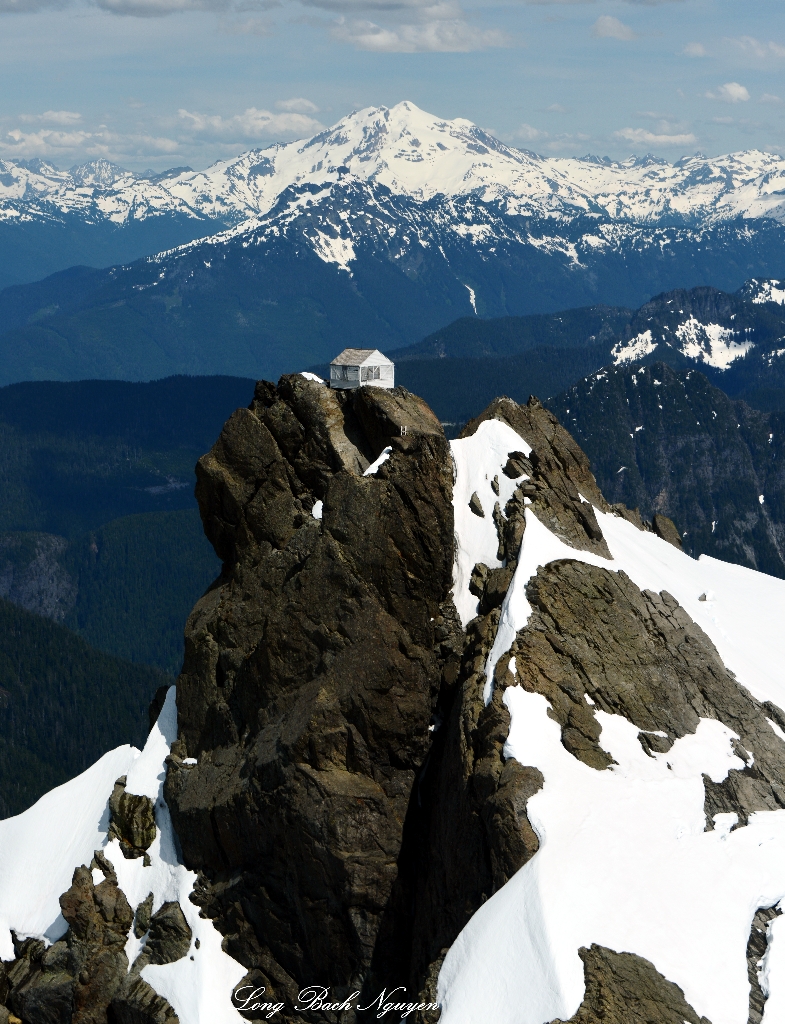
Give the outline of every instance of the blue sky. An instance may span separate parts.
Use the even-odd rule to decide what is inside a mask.
[[[488,0],[92,0],[0,0],[0,158],[43,157],[62,167],[101,155],[137,170],[187,164],[197,169],[253,146],[304,137],[357,108],[408,100],[441,117],[467,117],[510,143],[548,155],[607,155],[617,158],[649,152],[674,160],[697,151],[712,155],[750,147],[785,152],[785,4],[780,0],[673,0],[662,2],[492,2]]]

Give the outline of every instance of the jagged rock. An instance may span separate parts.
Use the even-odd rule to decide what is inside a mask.
[[[147,964],[162,965],[178,961],[188,954],[192,937],[192,932],[178,902],[165,902],[150,919],[148,939],[142,951],[134,963],[132,969],[134,973],[140,973]],[[142,904],[140,909],[146,905]]]
[[[761,1024],[763,1017],[766,999],[761,987],[759,976],[759,966],[767,950],[768,944],[768,924],[782,913],[775,907],[770,907],[757,910],[752,922],[746,953],[748,968],[748,977],[750,985],[749,1010],[748,1024]]]
[[[647,528],[642,519],[639,509],[637,508],[631,510],[621,503],[616,503],[611,506],[612,513],[629,522],[641,531],[645,531]]]
[[[420,788],[420,801],[423,809],[422,852],[411,935],[410,990],[419,992],[473,913],[538,851],[539,843],[526,815],[527,800],[542,787],[542,773],[503,756],[503,748],[509,731],[510,717],[499,688],[486,706],[483,697],[485,663],[496,633],[501,611],[496,608],[469,623],[457,691],[435,740],[429,772]]]
[[[144,857],[156,836],[156,828],[153,802],[148,796],[126,793],[126,776],[117,780],[109,802],[110,820],[109,835],[119,840],[123,855],[128,859]]]
[[[171,1005],[165,998],[158,995],[153,988],[137,974],[130,974],[123,980],[122,984],[110,1003],[108,1011],[108,1024],[179,1024],[179,1019]]]
[[[71,887],[60,898],[61,911],[69,926],[66,936],[47,948],[43,942],[29,940],[19,946],[16,959],[9,968],[10,995],[6,1003],[27,1024],[106,1024],[109,1003],[125,979],[128,965],[124,950],[133,915],[125,897],[114,881],[107,878],[96,886],[93,882],[91,869],[83,865],[75,870]]]
[[[469,503],[470,510],[477,516],[481,518],[485,518],[485,514],[480,499],[475,491],[471,496]]]
[[[580,948],[579,953],[583,961],[586,990],[584,999],[578,1011],[568,1021],[554,1020],[551,1024],[656,1024],[712,1024],[706,1017],[699,1017],[685,999],[683,991],[676,985],[666,980],[651,962],[639,956],[625,952],[619,953],[593,943],[590,948]]]
[[[770,709],[756,701],[725,668],[712,642],[669,593],[641,592],[623,572],[615,572],[571,560],[561,560],[540,568],[526,588],[532,616],[496,669],[496,685],[503,687],[514,679],[507,671],[508,659],[515,656],[518,672],[514,681],[532,692],[542,693],[551,704],[551,713],[562,727],[562,743],[575,757],[600,770],[610,765],[611,758],[599,745],[600,728],[594,709],[622,715],[640,729],[644,750],[667,750],[676,739],[695,731],[700,717],[720,720],[741,738],[737,752],[749,766],[743,770],[731,770],[721,785],[705,778],[707,828],[717,812],[736,812],[742,826],[753,811],[785,808],[785,749],[766,720]]]
[[[682,540],[678,530],[672,520],[666,516],[661,514],[655,514],[652,521],[652,526],[655,533],[661,538],[680,550],[682,550]]]
[[[101,849],[95,851],[90,867],[101,871],[106,879],[116,885],[118,880],[116,872],[112,864],[105,855]]]
[[[134,933],[136,937],[140,939],[146,934],[150,927],[154,895],[152,892],[137,906],[134,917]]]
[[[531,478],[522,482],[505,509],[507,519],[500,545],[508,562],[516,560],[522,537],[524,499],[529,497],[531,510],[544,525],[572,547],[595,552],[609,558],[610,554],[589,501],[606,513],[611,510],[598,488],[585,455],[552,413],[546,410],[534,396],[524,407],[507,398],[498,399],[463,429],[461,437],[471,436],[482,422],[496,418],[506,423],[533,447],[529,457],[520,452],[510,452],[503,473],[514,480],[525,473]]]
[[[490,570],[488,566],[483,563],[477,563],[472,571],[469,584],[469,589],[472,594],[480,599],[483,596],[488,579]]]
[[[171,757],[165,791],[187,866],[202,872],[196,901],[224,935],[227,951],[252,971],[261,972],[275,989],[289,979],[318,978],[340,997],[385,970],[395,975],[401,957],[396,906],[411,907],[403,841],[411,794],[428,755],[439,692],[454,685],[462,640],[450,599],[452,565],[452,462],[440,424],[423,402],[401,389],[337,392],[297,375],[258,385],[251,407],[234,413],[213,450],[199,462],[197,492],[206,532],[225,564],[222,576],[195,608],[187,625],[185,662],[177,693],[181,748],[176,753],[198,757],[198,765],[186,769]],[[391,454],[372,477],[361,473],[389,445]],[[312,518],[315,501],[323,502],[322,520]]]

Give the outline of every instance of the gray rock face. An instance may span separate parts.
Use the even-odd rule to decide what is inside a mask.
[[[612,761],[598,743],[600,729],[595,709],[622,715],[639,728],[644,750],[668,750],[676,738],[695,732],[700,718],[718,719],[740,736],[735,751],[749,767],[731,771],[726,781],[718,785],[705,778],[707,827],[716,813],[734,811],[743,825],[752,811],[785,808],[785,747],[768,723],[769,706],[760,704],[728,673],[710,639],[668,593],[640,592],[625,574],[566,559],[541,567],[526,589],[533,611],[526,628],[520,632],[509,653],[497,665],[496,680],[500,687],[514,681],[506,666],[514,656],[519,670],[514,682],[549,699],[553,715],[562,727],[562,743],[575,756],[597,770],[607,767]]]
[[[611,557],[589,501],[604,511],[611,510],[598,488],[586,456],[552,413],[547,410],[533,397],[526,406],[521,406],[506,397],[495,401],[478,417],[466,425],[461,437],[471,436],[483,420],[498,419],[505,422],[530,444],[532,451],[528,458],[521,452],[512,452],[503,471],[512,480],[525,473],[529,478],[521,483],[505,508],[503,518],[497,511],[494,517],[499,533],[499,553],[510,565],[516,562],[523,533],[525,500],[529,498],[531,510],[544,525],[571,546]]]
[[[712,1024],[706,1017],[699,1017],[685,999],[682,990],[661,975],[652,963],[637,955],[612,950],[594,944],[589,948],[580,948],[579,953],[584,964],[586,991],[581,1007],[567,1022],[555,1020],[551,1024],[614,1024]]]
[[[504,473],[522,481],[505,510],[494,509],[502,568],[475,565],[470,584],[480,611],[463,631],[451,598],[453,558],[452,465],[441,427],[422,402],[402,389],[337,392],[295,376],[258,386],[252,406],[235,413],[198,469],[198,494],[206,532],[225,563],[221,576],[198,603],[187,624],[185,665],[178,683],[179,736],[169,758],[165,793],[187,866],[200,873],[192,899],[223,935],[225,949],[248,970],[243,982],[286,1004],[285,1023],[336,1024],[332,1011],[294,1012],[301,985],[317,981],[342,999],[356,988],[370,994],[403,984],[418,1002],[432,1002],[443,957],[473,913],[538,851],[539,840],[527,817],[528,802],[547,782],[537,768],[503,756],[510,723],[503,690],[514,683],[546,697],[566,750],[597,772],[613,763],[601,745],[596,710],[623,715],[638,728],[643,751],[662,754],[706,717],[722,722],[737,734],[736,752],[746,766],[718,785],[705,778],[706,828],[718,812],[734,811],[742,829],[753,811],[785,807],[785,749],[766,719],[785,727],[783,711],[755,700],[724,667],[712,642],[668,593],[641,592],[626,575],[569,558],[541,567],[527,585],[531,616],[496,667],[491,701],[484,702],[485,668],[519,551],[527,507],[576,551],[608,552],[589,501],[646,529],[638,513],[603,502],[583,452],[536,399],[523,408],[502,399],[467,429],[496,414],[531,444],[532,453],[511,452]],[[25,942],[0,980],[0,998],[28,1024],[176,1024],[175,1012],[139,976],[146,963],[167,964],[189,954],[192,933],[178,904],[128,906],[110,861],[95,853],[104,881],[94,886],[89,868],[79,868],[61,903],[70,931],[47,951],[41,943]],[[677,988],[645,959],[595,945],[579,951],[585,966],[586,997],[569,1024],[703,1024]],[[156,834],[151,801],[127,793],[120,778],[110,800],[111,826],[126,856],[142,856]],[[772,911],[760,910],[753,923],[747,955],[751,982],[750,1021],[761,1020],[763,999],[756,973]],[[123,947],[130,930],[148,942],[129,972]],[[362,474],[387,446],[391,455],[370,477]],[[668,520],[653,528],[675,544]],[[418,1024],[434,1024],[438,1012],[415,1015]],[[342,1024],[361,1020],[351,1012],[341,1015]]]
[[[452,465],[441,427],[425,404],[401,389],[340,392],[293,375],[274,386],[259,384],[251,408],[234,413],[213,450],[199,462],[197,492],[207,533],[225,563],[223,575],[197,605],[187,625],[185,669],[178,682],[179,743],[169,769],[165,793],[188,866],[201,871],[200,905],[226,936],[227,948],[270,993],[291,1003],[301,979],[316,978],[342,996],[367,981],[397,946],[393,911],[410,799],[430,746],[429,726],[448,665],[458,663],[448,647],[452,561]],[[374,476],[363,477],[364,469],[389,445],[392,453]],[[178,756],[197,756],[197,767],[181,766]],[[323,502],[321,520],[312,515],[316,502]]]

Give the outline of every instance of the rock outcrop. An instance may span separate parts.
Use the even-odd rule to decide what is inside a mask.
[[[412,795],[425,768],[440,690],[456,671],[455,618],[450,599],[452,575],[452,464],[441,426],[424,403],[402,389],[337,392],[297,375],[257,387],[253,405],[232,415],[213,450],[199,462],[197,491],[206,531],[225,565],[221,577],[196,607],[187,624],[185,667],[178,682],[179,748],[173,751],[165,792],[187,865],[201,872],[200,905],[224,934],[227,951],[249,969],[251,980],[292,1005],[302,979],[318,979],[342,998],[369,983],[377,971],[397,969],[400,959],[400,880]],[[387,448],[390,455],[371,476],[362,474]],[[186,754],[199,764],[183,765]]]
[[[113,866],[99,850],[92,865],[104,874],[104,879],[95,885],[92,868],[83,865],[75,870],[72,885],[60,898],[61,911],[69,926],[64,937],[50,946],[32,938],[16,944],[16,958],[0,976],[0,996],[10,1011],[27,1024],[179,1024],[172,1006],[138,975],[146,963],[167,963],[186,955],[190,941],[190,932],[178,904],[165,904],[151,920],[149,942],[130,972],[124,948],[135,916],[118,884]]]

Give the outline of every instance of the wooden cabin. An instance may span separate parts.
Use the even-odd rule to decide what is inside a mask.
[[[352,389],[364,386],[373,386],[394,389],[394,363],[377,350],[350,348],[346,348],[330,363],[330,384],[331,388]]]

